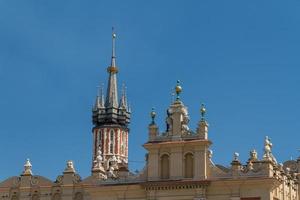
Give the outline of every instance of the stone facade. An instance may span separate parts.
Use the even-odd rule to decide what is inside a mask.
[[[270,138],[265,137],[264,144],[264,154],[259,158],[255,149],[250,151],[247,163],[240,162],[238,153],[234,153],[230,168],[215,164],[212,160],[211,142],[209,138],[209,125],[205,117],[206,110],[203,104],[200,110],[201,116],[196,130],[190,130],[189,125],[189,118],[188,110],[179,96],[183,89],[178,81],[175,88],[176,98],[167,109],[165,130],[160,131],[155,121],[156,114],[154,108],[150,114],[152,119],[148,128],[148,140],[143,146],[147,150],[145,167],[138,173],[128,171],[128,140],[130,116],[131,112],[127,102],[126,93],[124,88],[120,100],[118,99],[116,58],[114,48],[116,36],[113,32],[113,51],[111,64],[108,68],[109,78],[105,102],[102,88],[98,94],[93,111],[93,146],[91,172],[91,176],[82,179],[77,173],[72,161],[67,161],[65,170],[53,181],[41,176],[33,175],[31,161],[27,160],[24,166],[24,170],[20,176],[11,177],[0,183],[0,199],[5,200],[96,200],[105,199],[110,200],[125,199],[140,200],[144,199],[155,200],[179,199],[200,200],[286,200],[298,200],[300,196],[298,185],[300,178],[300,159],[287,161],[282,164],[278,163],[272,152],[272,144]]]

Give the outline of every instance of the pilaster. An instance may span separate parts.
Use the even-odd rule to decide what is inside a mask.
[[[183,155],[182,148],[181,146],[179,147],[174,147],[171,149],[170,162],[170,178],[174,180],[183,178]]]
[[[207,179],[207,166],[208,168],[207,159],[207,148],[203,146],[204,147],[199,147],[195,149],[194,164],[194,179]]]
[[[151,149],[150,151],[149,149],[148,160],[148,180],[152,181],[154,180],[158,180],[159,178],[159,163],[158,163],[160,159],[159,157],[159,153],[158,149]]]

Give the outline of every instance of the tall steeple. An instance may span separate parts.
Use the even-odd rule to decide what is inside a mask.
[[[115,45],[116,35],[113,27],[112,32],[112,51],[111,64],[107,69],[107,71],[109,74],[108,84],[107,91],[105,106],[108,108],[118,108],[118,97],[117,82],[117,78],[116,74],[118,73],[118,69],[116,65]]]
[[[110,170],[108,169],[117,162],[117,166],[113,167],[116,169],[119,167],[127,168],[128,162],[128,138],[129,130],[128,126],[130,122],[130,118],[131,112],[129,107],[127,103],[127,99],[126,95],[125,86],[123,86],[122,91],[121,97],[119,100],[118,97],[117,76],[118,70],[116,63],[115,45],[116,35],[113,28],[112,35],[112,52],[111,63],[107,70],[109,75],[108,80],[107,90],[105,102],[104,101],[104,96],[101,88],[97,96],[95,105],[93,109],[93,125],[94,123],[93,132],[93,154],[92,169],[97,168],[97,157],[101,156],[103,159],[102,163],[105,171]]]

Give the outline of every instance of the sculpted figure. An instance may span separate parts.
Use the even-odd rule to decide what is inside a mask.
[[[118,169],[118,160],[114,154],[113,156],[110,163],[111,165],[114,169]]]
[[[167,111],[166,126],[166,132],[172,132],[172,120],[169,108]]]
[[[183,116],[182,124],[182,128],[183,134],[189,134],[189,129],[188,125],[189,121],[189,117],[186,115]]]
[[[73,161],[69,160],[68,160],[66,165],[65,172],[75,172]]]
[[[267,135],[265,138],[264,148],[265,156],[268,157],[269,157],[271,153],[272,143],[271,143],[269,138]]]
[[[249,161],[256,161],[257,159],[257,153],[255,149],[254,149],[250,151],[250,156]]]
[[[114,179],[117,178],[117,177],[114,172],[114,170],[115,170],[113,166],[110,166],[107,173],[107,177],[110,178]]]
[[[102,153],[100,148],[99,146],[97,153],[96,158],[94,162],[94,166],[95,168],[99,168],[102,167],[102,160],[103,162]]]
[[[273,146],[271,142],[269,137],[267,136],[265,137],[264,148],[264,153],[263,158],[266,160],[270,160],[276,163],[277,163],[276,159],[275,158],[272,154],[272,146]]]

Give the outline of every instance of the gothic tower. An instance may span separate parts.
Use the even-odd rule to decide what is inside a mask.
[[[118,168],[123,168],[127,169],[128,165],[128,136],[129,130],[128,126],[130,122],[130,114],[131,112],[127,102],[125,87],[123,85],[121,97],[122,98],[118,99],[118,91],[117,78],[118,68],[116,64],[115,45],[116,35],[113,30],[112,37],[112,50],[111,65],[107,68],[108,76],[108,83],[107,87],[106,100],[104,97],[103,90],[102,86],[97,96],[93,111],[93,139],[93,169],[97,163],[97,156],[102,158],[103,166],[105,170],[108,170],[112,163],[117,163]]]

